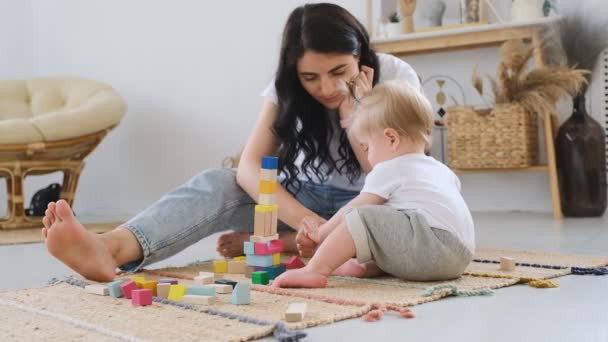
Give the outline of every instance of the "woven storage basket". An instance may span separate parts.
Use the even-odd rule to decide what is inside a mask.
[[[460,169],[509,168],[524,168],[536,164],[537,156],[537,129],[538,121],[536,115],[530,113],[520,105],[515,103],[499,104],[492,110],[475,110],[469,106],[457,106],[448,108],[448,113],[446,117],[448,136],[448,163],[450,167]]]

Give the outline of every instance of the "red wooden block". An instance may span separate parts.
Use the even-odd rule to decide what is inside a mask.
[[[132,298],[132,292],[133,290],[137,290],[138,288],[135,282],[136,281],[130,280],[121,284],[120,287],[122,291],[125,298],[130,299]]]
[[[150,305],[152,304],[152,300],[153,294],[151,289],[136,289],[138,290],[134,290],[131,292],[132,298],[132,304],[138,306],[145,306]]]
[[[255,243],[254,246],[254,254],[257,255],[269,255],[282,252],[284,247],[284,244],[282,240],[272,240],[272,241],[265,243]]]
[[[304,267],[306,265],[296,256],[292,256],[285,264],[286,268],[289,269],[296,269]]]

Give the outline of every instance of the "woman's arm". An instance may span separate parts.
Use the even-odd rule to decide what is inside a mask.
[[[280,143],[272,128],[278,114],[278,106],[268,99],[266,97],[258,119],[248,140],[242,153],[238,167],[237,178],[237,183],[253,198],[257,200],[259,193],[259,188],[261,161],[262,157],[274,155],[277,151]],[[300,229],[303,218],[309,216],[318,217],[316,214],[301,204],[279,184],[277,191],[277,202],[279,206],[278,218],[283,222],[295,230]]]

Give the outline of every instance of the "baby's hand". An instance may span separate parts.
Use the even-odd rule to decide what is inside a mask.
[[[297,246],[300,256],[309,257],[313,255],[318,243],[315,238],[315,233],[318,229],[319,225],[325,221],[322,218],[306,216],[302,221],[296,237]]]

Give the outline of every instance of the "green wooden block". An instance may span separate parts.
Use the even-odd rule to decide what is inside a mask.
[[[268,272],[264,271],[255,271],[257,272],[252,272],[251,276],[252,282],[253,284],[257,284],[266,285],[269,283],[269,276]]]

